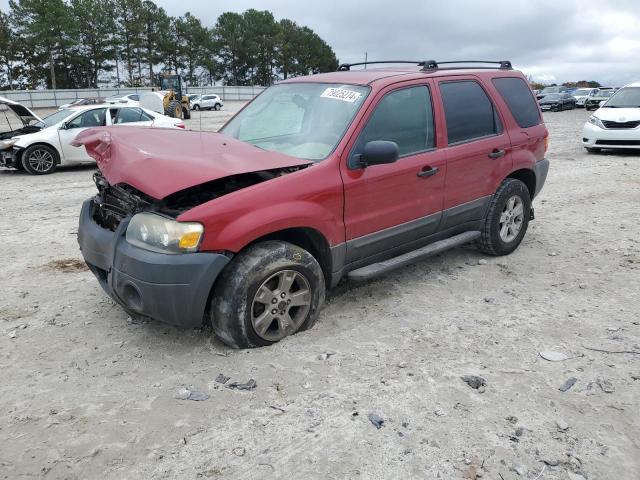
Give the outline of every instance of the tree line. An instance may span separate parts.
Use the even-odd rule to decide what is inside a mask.
[[[161,72],[182,74],[190,85],[211,85],[215,82],[238,85],[268,85],[281,78],[335,70],[339,64],[332,48],[312,30],[287,19],[276,20],[271,12],[251,9],[241,13],[226,12],[219,16],[213,27],[208,27],[198,18],[188,12],[179,17],[171,17],[151,0],[9,0],[9,12],[0,11],[0,89],[43,88],[78,88],[108,86],[136,87],[156,85],[155,76]]]

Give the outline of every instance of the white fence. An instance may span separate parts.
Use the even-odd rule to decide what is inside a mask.
[[[148,88],[102,88],[100,89],[68,89],[46,90],[20,90],[0,91],[0,96],[19,102],[30,108],[46,108],[57,107],[79,98],[98,97],[104,98],[119,94],[141,93],[152,90]],[[218,94],[224,101],[241,100],[250,100],[263,91],[265,87],[255,86],[214,86],[210,87],[188,87],[188,94]]]

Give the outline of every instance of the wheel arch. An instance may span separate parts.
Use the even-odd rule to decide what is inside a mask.
[[[530,197],[533,201],[536,191],[536,176],[533,170],[525,168],[523,168],[510,173],[506,178],[511,178],[516,179],[522,181],[526,185],[530,195]]]
[[[18,160],[22,162],[22,157],[25,151],[30,148],[36,146],[45,146],[51,148],[55,152],[55,156],[56,166],[61,164],[62,157],[61,153],[57,147],[51,143],[45,141],[36,141],[24,147],[19,151]]]
[[[284,241],[298,246],[309,252],[319,263],[324,275],[326,284],[331,284],[331,275],[333,266],[330,245],[324,235],[319,231],[310,227],[293,227],[272,232],[257,238],[249,243],[244,248],[263,241],[272,240]]]

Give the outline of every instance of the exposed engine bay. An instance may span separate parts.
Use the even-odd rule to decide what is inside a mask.
[[[96,172],[93,178],[99,193],[94,198],[93,204],[94,208],[92,215],[97,224],[114,232],[123,219],[143,211],[154,212],[175,218],[185,211],[230,193],[306,168],[307,165],[268,170],[234,175],[218,179],[175,192],[161,200],[156,200],[126,184],[110,185],[101,172]]]
[[[22,128],[17,129],[4,132],[0,132],[0,140],[7,140],[19,135],[29,134],[37,132],[41,130],[41,128],[33,125],[29,125]]]

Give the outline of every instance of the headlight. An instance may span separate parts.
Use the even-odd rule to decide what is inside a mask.
[[[18,140],[19,139],[7,139],[9,140],[4,140],[0,141],[0,149],[7,149],[13,146]]]
[[[588,120],[588,122],[598,127],[603,129],[605,128],[603,124],[599,118],[594,115],[591,115]]]
[[[202,225],[198,223],[179,222],[156,214],[148,213],[139,213],[134,216],[127,227],[126,236],[127,243],[149,250],[161,253],[173,254],[193,252],[197,251],[204,230]]]

